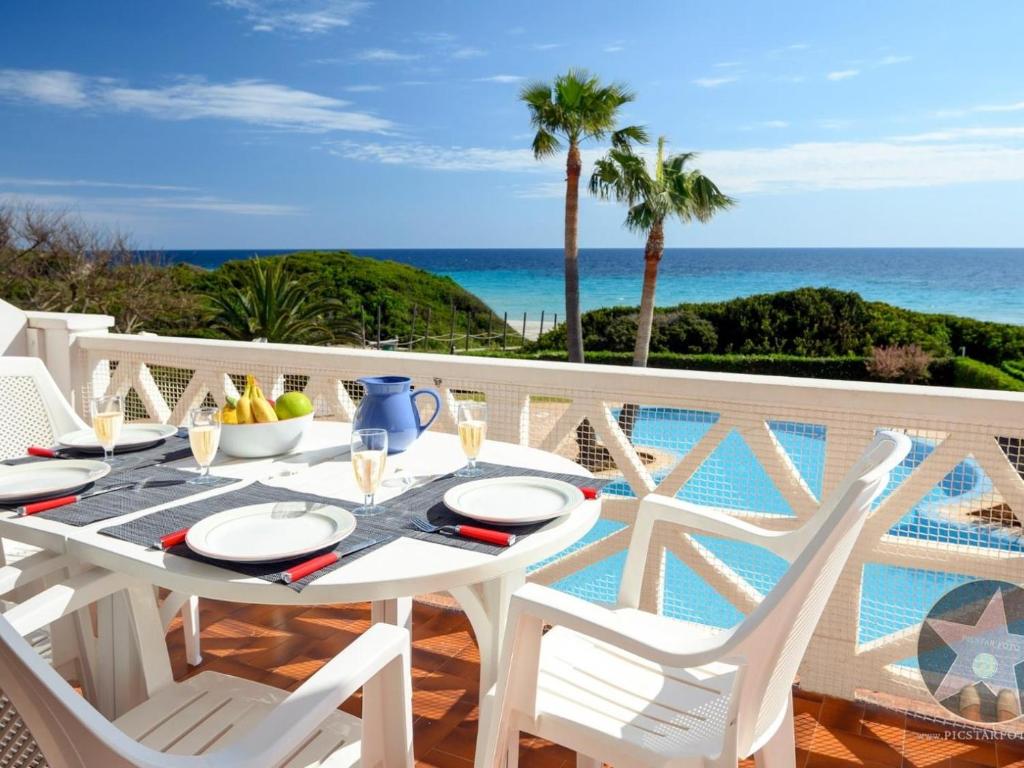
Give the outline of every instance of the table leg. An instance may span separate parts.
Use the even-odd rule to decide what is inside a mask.
[[[393,727],[400,733],[402,723],[396,722],[396,714],[401,714],[407,732],[412,733],[412,713],[411,702],[387,701],[387,682],[382,675],[377,675],[364,685],[362,702],[363,744],[383,751],[381,755],[364,756],[363,762],[369,764],[371,758],[381,760],[384,765],[412,767],[414,762],[411,748],[406,752],[402,738],[392,737],[390,732]],[[412,597],[405,597],[392,600],[371,602],[371,622],[391,624],[411,630]]]
[[[487,740],[490,736],[495,703],[495,687],[510,599],[513,592],[525,582],[525,571],[517,571],[484,583],[454,589],[449,592],[459,602],[471,624],[478,643],[480,659],[480,674],[478,732],[475,754],[478,768],[483,768],[481,762],[487,753]]]

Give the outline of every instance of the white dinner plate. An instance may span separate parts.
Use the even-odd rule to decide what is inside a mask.
[[[115,446],[115,452],[127,450],[138,450],[150,447],[177,433],[178,429],[171,425],[155,423],[132,423],[124,425]],[[103,448],[99,443],[92,429],[83,429],[64,434],[57,439],[62,446],[85,452],[103,453]]]
[[[59,459],[45,462],[34,462],[12,466],[0,466],[0,502],[23,502],[71,494],[107,475],[112,468],[102,461],[88,460],[71,460]]]
[[[186,543],[193,551],[210,558],[235,562],[269,562],[291,559],[333,546],[352,533],[357,522],[351,513],[339,507],[303,501],[286,501],[251,505],[228,510],[212,515],[193,525],[186,536]]]
[[[545,521],[567,514],[583,502],[584,497],[579,488],[559,480],[533,476],[511,476],[473,481],[456,486],[445,493],[444,502],[449,509],[463,516],[482,522],[501,525],[521,525]]]

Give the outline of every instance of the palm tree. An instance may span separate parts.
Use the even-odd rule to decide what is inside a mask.
[[[322,343],[333,341],[350,328],[353,321],[339,321],[335,313],[343,307],[339,301],[314,298],[295,280],[289,278],[280,259],[267,259],[254,258],[243,267],[240,284],[221,287],[208,295],[213,309],[212,327],[233,339],[247,340],[264,339],[269,342],[286,343]]]
[[[532,124],[536,130],[532,145],[534,155],[538,160],[553,155],[561,149],[563,140],[567,145],[564,240],[566,323],[568,355],[569,362],[583,362],[584,357],[580,313],[578,256],[577,240],[579,183],[582,167],[580,144],[589,140],[600,140],[611,135],[613,146],[626,147],[630,141],[645,142],[647,133],[639,126],[631,126],[615,129],[619,108],[635,99],[634,94],[621,84],[602,85],[596,76],[583,69],[570,69],[566,74],[556,77],[553,84],[535,82],[525,85],[519,97],[528,107]]]
[[[684,152],[665,158],[664,150],[666,139],[659,137],[653,177],[645,160],[626,145],[615,146],[601,159],[596,162],[590,181],[590,191],[603,199],[612,198],[629,206],[625,222],[627,228],[646,235],[644,276],[633,361],[635,367],[646,367],[652,331],[659,264],[664,252],[664,222],[673,216],[684,223],[695,221],[706,223],[718,212],[732,207],[737,201],[721,192],[714,182],[697,169],[686,169],[687,164],[695,159],[696,153]],[[637,412],[637,405],[625,404],[620,414],[619,422],[627,436],[631,435]]]

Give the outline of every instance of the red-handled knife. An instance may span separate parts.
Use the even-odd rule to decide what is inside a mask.
[[[48,448],[37,446],[29,446],[26,450],[27,455],[36,457],[49,458],[62,458],[62,449],[58,448]]]
[[[76,503],[85,499],[132,487],[135,483],[126,483],[105,488],[93,490],[85,493],[56,498],[22,505],[15,510],[19,516],[27,516]]]
[[[465,525],[455,525],[449,527],[453,528],[455,533],[461,537],[473,539],[500,546],[512,546],[516,541],[516,534]]]
[[[373,538],[365,541],[360,544],[341,553],[334,551],[312,558],[281,573],[281,580],[286,584],[291,584],[300,580],[321,569],[338,562],[342,558],[363,550],[380,543],[381,538]]]
[[[164,535],[155,540],[152,546],[157,549],[166,550],[181,543],[185,542],[189,529],[187,527]]]
[[[586,500],[592,500],[596,499],[599,495],[599,491],[592,487],[581,487],[580,489],[583,495]]]

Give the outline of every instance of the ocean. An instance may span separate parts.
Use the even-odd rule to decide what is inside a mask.
[[[824,286],[856,291],[869,300],[879,300],[914,310],[962,315],[979,319],[1024,324],[1024,249],[990,249],[968,248],[926,249],[890,248],[866,249],[842,248],[766,249],[667,249],[661,265],[657,296],[658,305],[717,300],[807,286]],[[561,249],[357,249],[349,249],[362,255],[402,262],[451,278],[486,301],[497,312],[520,318],[525,311],[534,320],[542,314],[564,316]],[[642,248],[600,249],[587,248],[580,251],[582,309],[639,304],[642,275]],[[227,260],[292,252],[296,248],[271,250],[220,250],[164,251],[165,258],[211,268]]]

